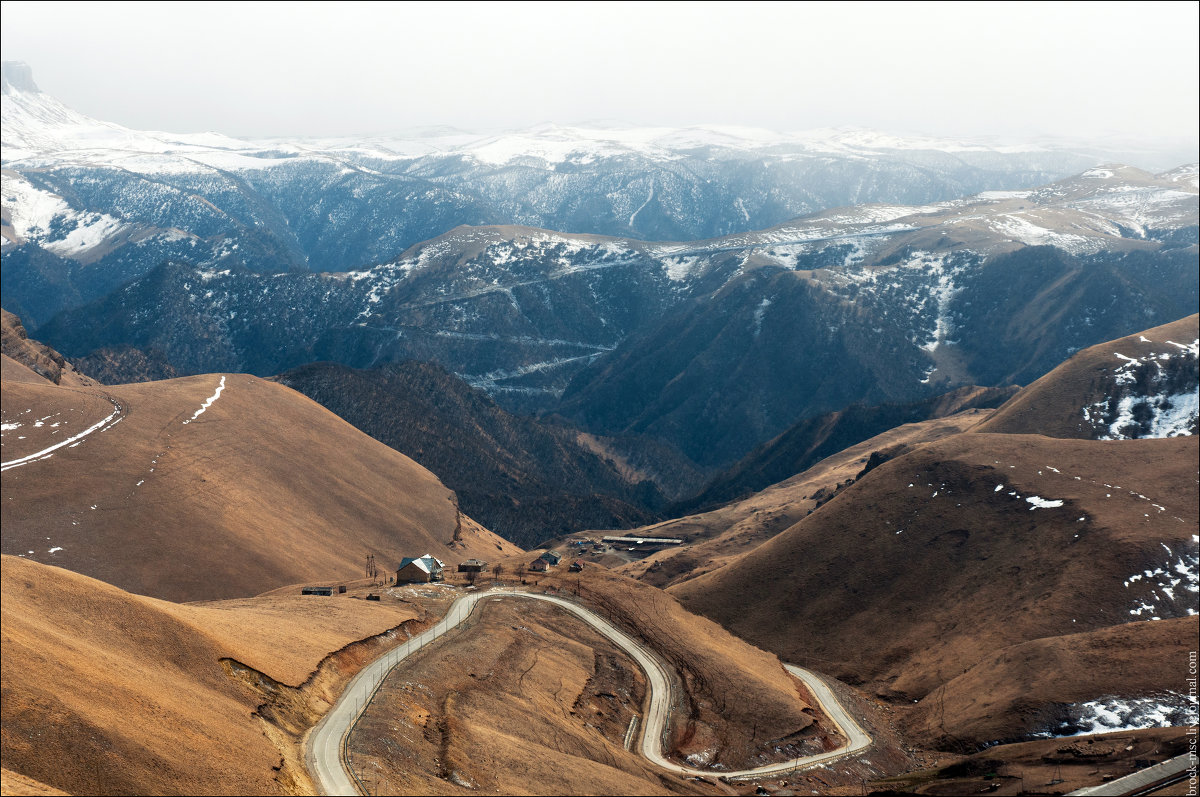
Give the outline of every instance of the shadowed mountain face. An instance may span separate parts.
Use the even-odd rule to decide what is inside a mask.
[[[405,361],[365,371],[330,363],[318,363],[294,369],[275,378],[280,382],[306,395],[373,437],[407,455],[437,474],[457,495],[461,509],[497,533],[525,547],[580,528],[628,528],[658,519],[655,512],[666,500],[650,480],[632,481],[619,472],[614,464],[580,443],[580,431],[505,412],[482,391],[469,386],[436,365]]]
[[[73,363],[78,369],[104,384],[124,384],[138,382],[156,381],[174,378],[180,375],[160,350],[152,350],[147,352],[128,346],[115,349],[97,349],[85,357],[75,359]]]
[[[922,401],[906,404],[890,404],[870,407],[859,405],[803,421],[749,454],[732,468],[716,477],[697,495],[671,508],[671,515],[682,515],[751,494],[803,472],[819,461],[899,426],[949,416],[969,409],[998,407],[1013,395],[1018,388],[980,388],[968,387]]]
[[[964,384],[1007,385],[1032,381],[1081,347],[1142,328],[1146,318],[1176,318],[1194,309],[1197,299],[1196,248],[1075,257],[1052,247],[1027,247],[986,259],[959,253],[930,264],[924,255],[911,255],[906,268],[880,267],[863,288],[841,282],[848,277],[836,270],[794,271],[765,267],[735,278],[707,300],[685,303],[636,333],[571,381],[558,411],[586,427],[606,433],[651,433],[672,441],[703,466],[723,466],[798,421],[856,404],[909,403]]]
[[[42,325],[37,334],[70,356],[81,357],[98,348],[159,350],[180,373],[242,370],[266,376],[321,359],[361,368],[406,359],[433,361],[488,393],[509,411],[558,412],[590,432],[611,436],[651,434],[670,443],[707,470],[726,466],[799,421],[856,404],[909,403],[967,385],[999,386],[1031,382],[1075,351],[1193,311],[1198,299],[1194,173],[1184,170],[1157,175],[1114,166],[1032,191],[992,192],[967,200],[909,208],[866,206],[817,214],[773,229],[688,244],[660,244],[512,227],[460,228],[412,248],[396,261],[359,272],[270,274],[168,263],[90,305]]]

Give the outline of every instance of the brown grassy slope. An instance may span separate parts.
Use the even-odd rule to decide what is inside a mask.
[[[1085,421],[1082,408],[1112,393],[1113,383],[1112,371],[1125,363],[1115,353],[1137,358],[1172,349],[1166,341],[1188,344],[1200,336],[1200,316],[1194,315],[1139,333],[1084,349],[1056,368],[1020,391],[980,427],[979,431],[1015,434],[1040,434],[1060,438],[1093,439],[1093,427]]]
[[[674,516],[695,514],[727,502],[745,497],[802,472],[824,459],[900,426],[945,417],[971,409],[992,409],[1000,406],[1019,390],[1015,385],[1002,388],[965,386],[944,394],[909,403],[868,406],[858,404],[800,421],[777,437],[759,446],[736,464],[713,479],[696,495],[671,508]]]
[[[66,385],[95,385],[96,381],[75,370],[74,366],[53,348],[29,339],[27,333],[18,317],[9,311],[0,309],[0,353],[23,365],[48,382]],[[9,378],[6,371],[5,379]]]
[[[395,627],[414,615],[410,610],[350,600],[267,599],[202,606],[182,606],[129,594],[94,579],[5,555],[0,583],[3,651],[1,748],[5,768],[72,793],[281,793],[273,767],[280,765],[280,753],[251,714],[259,700],[225,675],[220,659],[227,657],[251,664],[274,678],[295,684],[305,679],[327,654],[351,642]]]
[[[1133,574],[1171,568],[1182,554],[1195,556],[1197,524],[1196,442],[1185,439],[1102,442],[1054,440],[1040,436],[964,434],[925,446],[881,466],[806,519],[723,569],[671,588],[687,608],[711,617],[756,645],[899,699],[921,698],[1001,648],[1026,641],[1103,628],[1143,617],[1183,615],[1196,596],[1179,588],[1174,602],[1157,592],[1153,578],[1127,582]],[[1033,509],[1025,498],[1063,499],[1061,508]],[[1163,663],[1162,678],[1176,678],[1178,668]],[[1133,615],[1142,603],[1155,608]]]
[[[36,797],[42,795],[64,795],[68,793],[32,779],[3,767],[0,771],[0,791],[5,795],[20,795],[28,797]]]
[[[969,429],[987,417],[993,410],[968,410],[948,417],[899,426],[826,458],[803,472],[746,498],[707,512],[666,521],[629,532],[633,535],[683,538],[689,541],[686,545],[661,551],[619,569],[622,573],[663,588],[717,569],[795,524],[832,495],[839,485],[853,480],[864,468],[873,452],[888,452],[893,456],[913,445],[940,439]]]
[[[36,384],[44,384],[49,380],[5,354],[0,353],[0,362],[2,369],[0,373],[0,381],[7,382],[20,382]]]
[[[518,549],[470,523],[463,542],[450,549],[459,517],[451,493],[427,471],[288,388],[245,375],[226,375],[224,391],[201,416],[191,417],[217,390],[221,375],[206,375],[158,382],[110,387],[67,387],[3,381],[3,420],[21,422],[23,427],[3,433],[3,461],[8,462],[78,433],[121,406],[121,421],[46,459],[4,471],[0,550],[76,570],[137,593],[182,601],[253,595],[276,586],[317,578],[346,578],[361,574],[366,555],[373,553],[384,570],[404,556],[431,552],[448,561]]]
[[[1081,633],[1033,640],[996,651],[922,700],[905,722],[911,738],[943,748],[958,743],[973,747],[1007,738],[1026,738],[1037,731],[1060,727],[1075,720],[1068,705],[1110,695],[1148,697],[1166,690],[1186,691],[1186,682],[1179,674],[1186,670],[1189,652],[1194,649],[1200,619],[1194,616],[1151,622],[1135,622]],[[1175,683],[1164,679],[1164,670],[1176,673]]]

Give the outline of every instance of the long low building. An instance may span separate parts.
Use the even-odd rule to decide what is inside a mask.
[[[601,541],[611,544],[616,544],[661,545],[678,545],[683,544],[684,540],[679,538],[632,537],[622,536],[604,536]]]

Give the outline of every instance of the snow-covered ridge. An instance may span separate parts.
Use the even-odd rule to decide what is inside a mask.
[[[1108,395],[1082,408],[1083,421],[1102,440],[1175,437],[1195,435],[1200,418],[1200,376],[1197,372],[1200,343],[1199,338],[1187,344],[1167,340],[1157,344],[1152,352],[1134,357],[1113,351],[1114,358],[1120,363],[1112,372],[1112,387]],[[1142,342],[1153,343],[1143,337]]]
[[[468,131],[445,127],[420,128],[385,136],[351,137],[237,139],[214,132],[176,133],[136,130],[82,115],[37,88],[28,65],[5,61],[3,87],[3,129],[4,161],[46,165],[65,156],[147,173],[203,171],[207,169],[257,169],[307,159],[343,162],[350,170],[370,169],[370,164],[431,158],[460,158],[496,168],[523,160],[551,167],[568,162],[583,165],[606,159],[636,157],[664,163],[679,160],[689,153],[710,152],[719,157],[768,157],[777,161],[826,156],[850,157],[925,152],[1013,156],[1059,152],[1074,155],[1083,149],[1077,142],[1006,143],[980,139],[951,139],[850,128],[827,128],[787,132],[732,125],[699,125],[687,127],[653,127],[612,124],[544,124],[524,129],[493,131]]]
[[[112,123],[100,121],[76,112],[37,88],[29,74],[23,79],[11,79],[12,63],[6,61],[4,69],[3,93],[0,97],[0,114],[3,120],[3,134],[4,162],[9,162],[70,151],[106,150],[130,153],[177,153],[250,148],[247,143],[213,133],[182,135],[137,131]]]

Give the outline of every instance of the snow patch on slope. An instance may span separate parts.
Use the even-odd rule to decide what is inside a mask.
[[[1178,553],[1165,543],[1160,543],[1167,554],[1165,561],[1153,569],[1146,569],[1127,578],[1124,582],[1125,589],[1140,589],[1144,593],[1136,599],[1128,614],[1141,619],[1158,620],[1165,616],[1197,615],[1200,596],[1200,538],[1193,534],[1190,549]]]
[[[1129,697],[1109,696],[1086,702],[1069,706],[1068,711],[1075,717],[1062,728],[1067,733],[1059,733],[1054,736],[1071,736],[1119,732],[1158,727],[1186,727],[1195,726],[1197,722],[1197,696],[1178,692],[1166,691],[1160,694],[1141,697]]]
[[[182,423],[186,425],[195,420],[209,408],[219,398],[225,387],[226,381],[226,377],[221,375],[220,380],[214,394],[203,402],[199,409],[196,410],[190,419],[184,420]]]
[[[64,257],[77,257],[104,243],[109,238],[123,230],[126,225],[119,220],[103,213],[75,211],[61,196],[40,189],[20,176],[6,174],[0,188],[3,205],[8,210],[17,242],[35,242],[51,252]]]
[[[1200,415],[1200,377],[1197,368],[1200,338],[1189,344],[1167,341],[1159,350],[1137,357],[1130,357],[1117,352],[1112,354],[1123,363],[1114,369],[1110,394],[1081,409],[1084,422],[1096,433],[1097,439],[1110,440],[1188,436],[1195,433]]]

